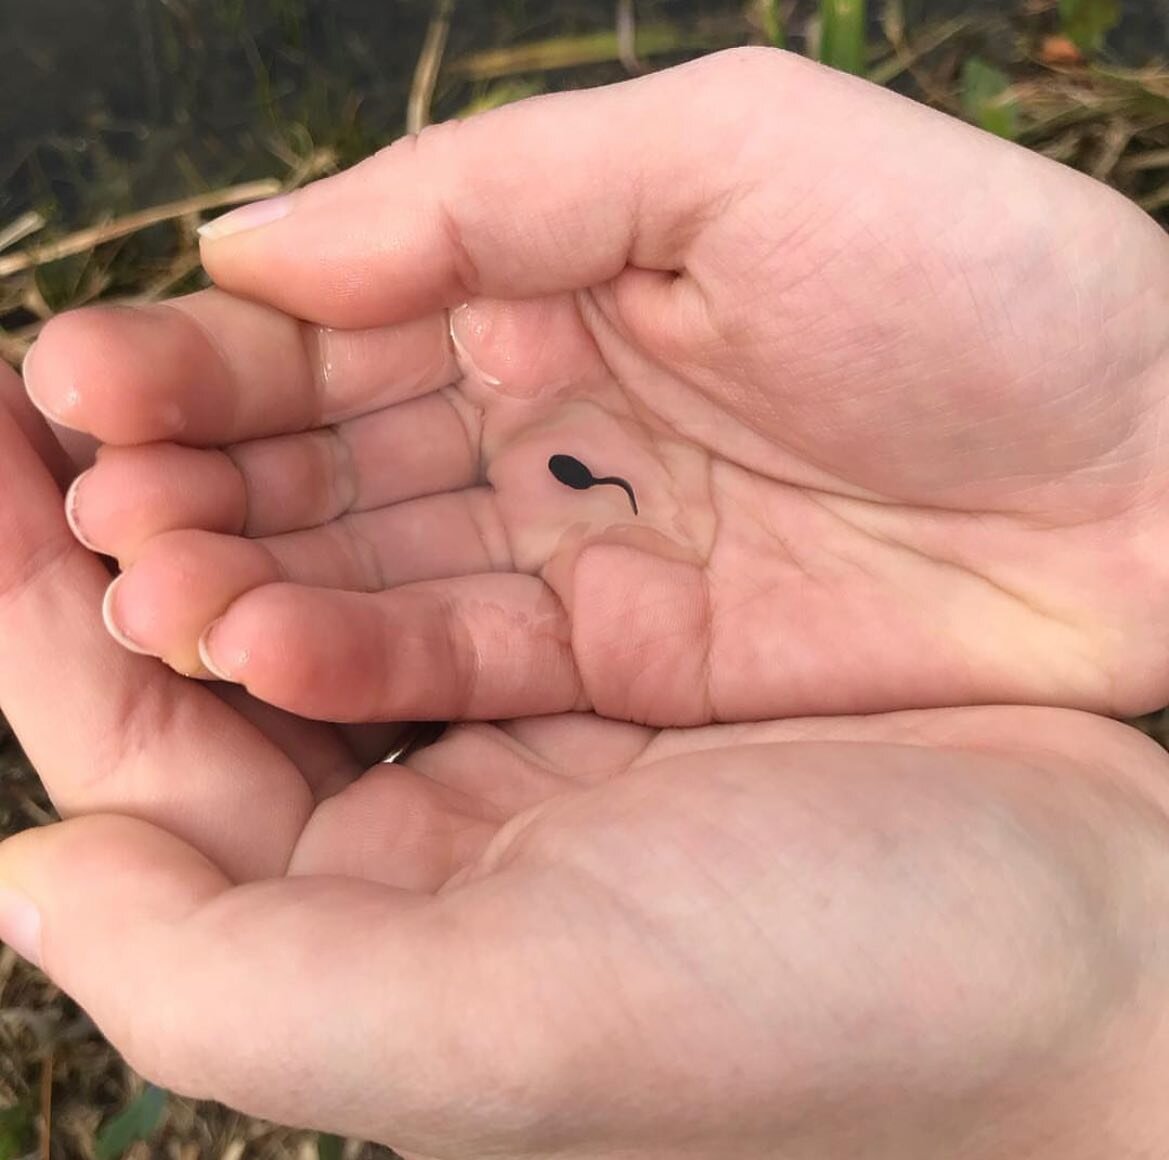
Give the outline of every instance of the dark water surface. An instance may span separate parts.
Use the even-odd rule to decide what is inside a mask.
[[[242,180],[286,172],[290,162],[322,145],[338,146],[345,158],[359,157],[403,132],[409,83],[433,8],[431,0],[0,0],[0,227],[32,206],[61,223],[75,223]],[[614,0],[463,0],[455,5],[445,60],[449,63],[472,51],[542,38],[602,31],[613,28]],[[746,42],[760,37],[742,0],[635,0],[639,24],[668,23],[682,32],[709,35],[714,42]],[[1134,65],[1169,56],[1169,0],[1129,0],[1108,47],[1112,57]],[[992,0],[904,0],[911,27],[966,11],[1005,21],[1024,6]],[[435,96],[435,117],[453,116],[491,88],[484,82],[472,84],[446,68]],[[555,88],[602,82],[624,75],[612,64],[539,74],[532,87]],[[791,23],[797,48],[801,27],[816,4],[802,3]],[[882,6],[874,0],[874,23]]]

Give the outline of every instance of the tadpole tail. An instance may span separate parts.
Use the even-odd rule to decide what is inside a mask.
[[[602,477],[595,480],[596,484],[605,484],[618,486],[625,491],[630,501],[633,512],[636,516],[640,513],[634,492],[630,484],[624,479],[617,477]]]

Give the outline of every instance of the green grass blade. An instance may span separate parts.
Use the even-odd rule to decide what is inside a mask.
[[[506,78],[487,87],[475,96],[460,110],[454,114],[454,119],[461,119],[505,105],[544,92],[545,86],[541,79],[531,79]]]
[[[967,117],[981,128],[1009,140],[1017,140],[1019,133],[1017,104],[1011,96],[1009,78],[999,69],[977,57],[969,57],[962,70],[961,93],[962,107]]]
[[[619,60],[619,48],[615,30],[564,36],[533,42],[521,42],[502,47],[477,51],[451,62],[449,72],[474,80],[489,80],[516,74],[564,69]],[[635,47],[638,57],[647,58],[656,55],[711,51],[741,42],[741,27],[727,22],[720,22],[694,31],[667,24],[638,25],[636,33]]]
[[[866,8],[865,0],[821,0],[820,13],[821,22],[820,43],[820,62],[840,70],[856,74],[862,73],[864,68]]]
[[[1091,55],[1102,49],[1105,37],[1119,22],[1121,14],[1120,0],[1059,0],[1059,11],[1061,30],[1084,54]]]
[[[34,1130],[35,1114],[32,1108],[20,1104],[0,1110],[0,1160],[17,1160],[28,1155],[34,1146]]]
[[[149,1139],[161,1120],[168,1096],[166,1091],[148,1083],[139,1095],[120,1113],[106,1124],[98,1134],[94,1150],[97,1160],[119,1160],[133,1143]]]
[[[783,13],[779,9],[780,0],[760,0],[758,11],[765,37],[769,44],[778,48],[786,48],[786,32]]]
[[[317,1150],[318,1160],[342,1160],[343,1150],[343,1141],[339,1136],[328,1134],[319,1134],[317,1142]]]

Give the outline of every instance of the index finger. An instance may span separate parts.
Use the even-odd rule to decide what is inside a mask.
[[[306,323],[274,309],[212,289],[162,304],[142,306],[97,306],[59,316],[49,322],[25,363],[26,388],[35,404],[53,420],[115,445],[174,440],[189,445],[216,445],[301,430],[333,423],[435,390],[453,381],[456,372],[445,311],[387,327],[342,332]]]

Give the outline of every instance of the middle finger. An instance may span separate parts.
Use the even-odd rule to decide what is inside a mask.
[[[359,513],[423,496],[459,491],[477,482],[480,473],[477,430],[452,392],[438,392],[327,428],[239,443],[220,451],[189,448],[173,443],[104,448],[95,469],[78,478],[68,496],[67,508],[74,531],[86,545],[127,563],[152,536],[183,528],[262,537],[315,527],[349,513]]]

